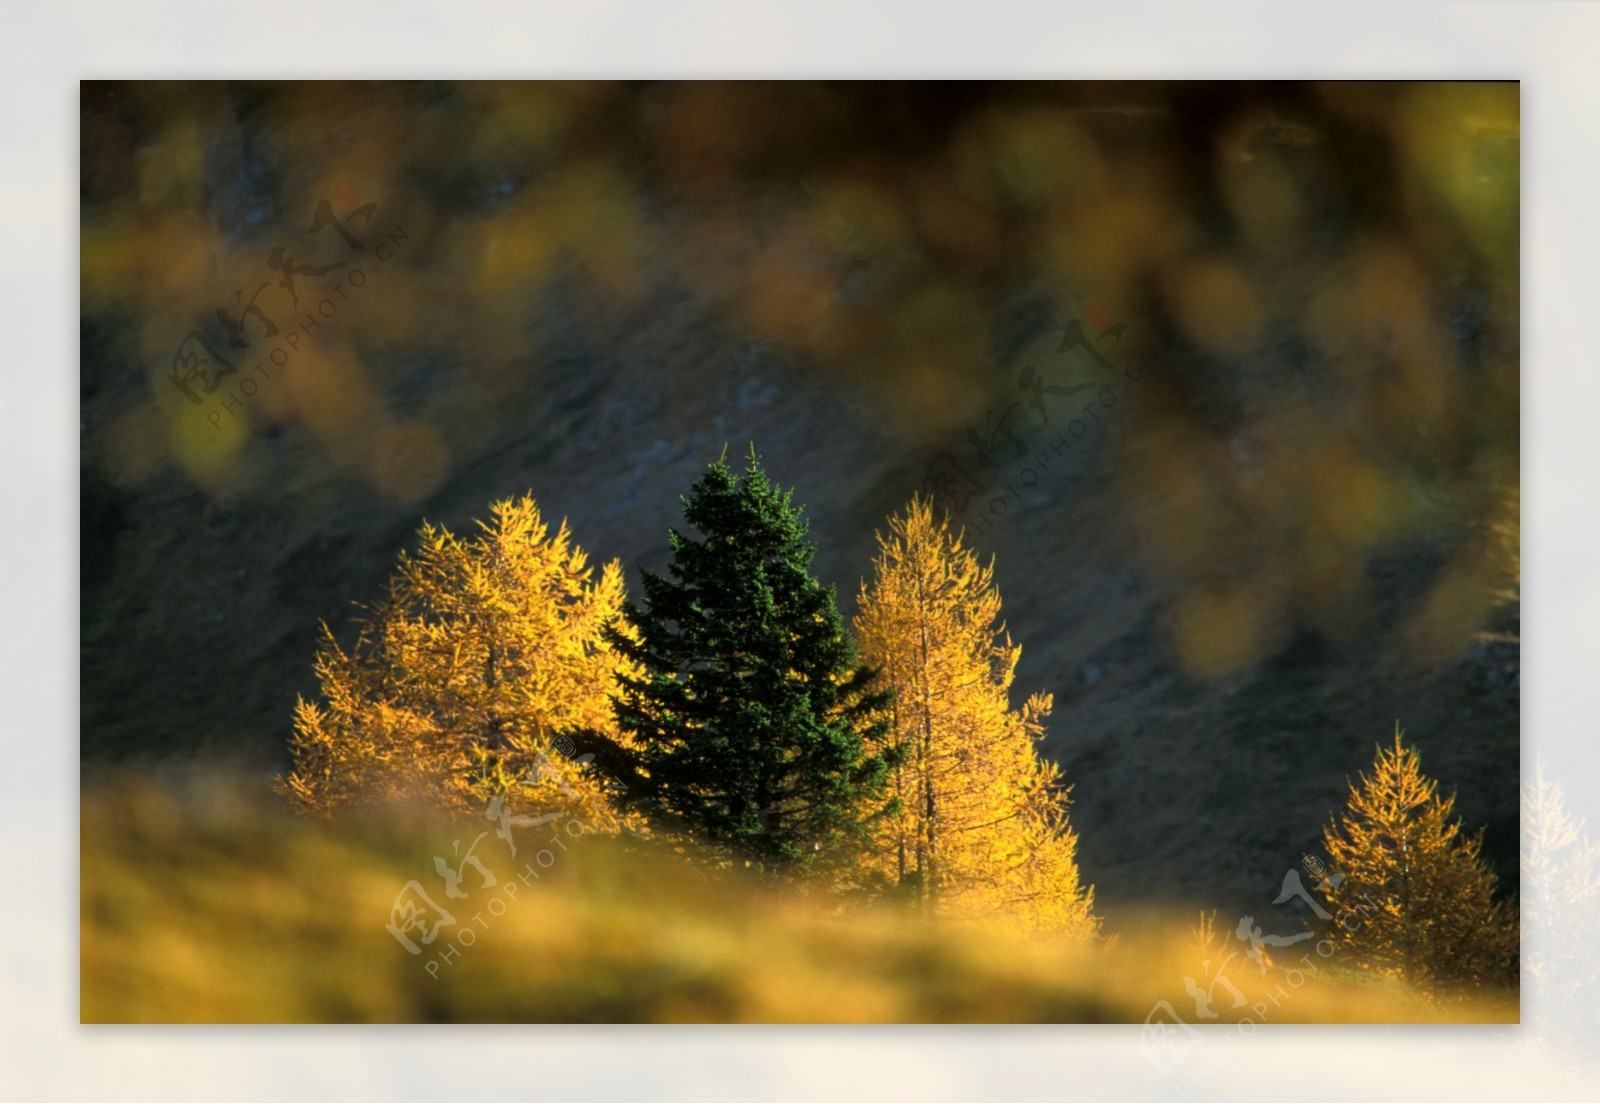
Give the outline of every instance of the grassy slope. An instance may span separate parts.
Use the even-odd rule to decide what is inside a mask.
[[[583,836],[540,860],[543,829],[520,834],[516,861],[492,835],[477,850],[500,882],[486,890],[469,874],[465,902],[443,898],[431,863],[461,831],[408,816],[332,828],[293,818],[238,778],[184,775],[161,786],[126,778],[89,792],[83,814],[82,1019],[86,1022],[724,1022],[1140,1022],[1160,998],[1188,1010],[1181,979],[1205,972],[1183,925],[1152,915],[1130,918],[1110,945],[1077,945],[977,929],[936,928],[882,906],[850,905],[698,874],[664,850],[619,849],[615,841]],[[1279,989],[1287,996],[1267,1007],[1270,1022],[1515,1021],[1518,1007],[1512,995],[1438,1009],[1393,985],[1324,971],[1295,988],[1277,971],[1259,979],[1239,958],[1226,971],[1253,1004]],[[455,914],[477,937],[433,977],[424,966],[443,941],[418,958],[410,955],[383,928],[396,895],[414,877]],[[505,888],[530,858],[543,873],[507,897]]]

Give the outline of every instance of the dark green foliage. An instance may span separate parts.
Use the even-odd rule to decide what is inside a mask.
[[[683,501],[685,518],[695,535],[671,531],[669,577],[644,572],[642,605],[624,607],[633,632],[612,631],[612,644],[644,667],[642,678],[624,678],[614,705],[620,729],[636,743],[639,765],[650,780],[639,801],[652,816],[685,826],[698,839],[725,847],[763,870],[782,871],[849,864],[864,838],[863,824],[884,808],[887,694],[872,692],[873,672],[859,665],[832,592],[809,574],[813,557],[801,511],[764,476],[753,450],[749,465],[737,478],[721,460],[711,466]]]

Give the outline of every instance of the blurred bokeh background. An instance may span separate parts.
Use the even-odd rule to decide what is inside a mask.
[[[659,569],[682,490],[724,446],[754,441],[771,473],[807,505],[821,573],[849,611],[884,519],[949,463],[985,489],[962,506],[973,544],[994,556],[1012,636],[1024,647],[1018,688],[1056,694],[1047,752],[1065,765],[1084,875],[1107,910],[1149,901],[1263,908],[1398,721],[1471,825],[1487,824],[1485,851],[1511,889],[1518,879],[1519,96],[1515,83],[86,83],[81,94],[82,755],[86,778],[170,760],[220,762],[264,778],[282,764],[294,695],[309,692],[317,622],[343,625],[352,601],[371,599],[423,517],[462,528],[497,498],[528,491],[599,559]],[[1061,339],[1076,320],[1106,363]]]

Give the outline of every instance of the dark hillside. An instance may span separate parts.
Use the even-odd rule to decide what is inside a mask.
[[[1515,885],[1519,723],[1514,647],[1478,643],[1514,570],[1490,530],[1518,482],[1517,86],[674,86],[135,87],[84,85],[82,401],[82,745],[84,768],[167,757],[241,760],[264,777],[281,763],[295,694],[308,694],[318,621],[343,625],[354,601],[371,599],[423,518],[464,529],[496,499],[530,491],[550,518],[565,517],[594,560],[660,570],[679,495],[724,446],[754,441],[774,478],[794,487],[847,616],[882,526],[945,456],[987,487],[960,511],[975,545],[994,554],[1011,634],[1024,648],[1018,687],[1056,695],[1047,751],[1066,766],[1084,874],[1108,906],[1155,898],[1265,905],[1398,721],[1471,824],[1488,824],[1486,854]],[[167,377],[178,345],[193,328],[228,349],[214,310],[267,281],[274,339],[251,317],[237,372],[192,404]],[[298,308],[261,262],[286,241],[304,263],[346,256],[342,272],[300,277]],[[254,364],[297,329],[305,335],[282,367],[238,395]],[[314,330],[299,325],[361,264],[366,276]],[[361,245],[359,256],[312,216],[323,197]],[[1058,348],[1075,319],[1107,361]]]

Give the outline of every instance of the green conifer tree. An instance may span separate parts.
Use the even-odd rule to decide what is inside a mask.
[[[621,693],[613,699],[618,726],[639,750],[636,763],[645,782],[635,800],[660,821],[684,826],[693,837],[742,856],[760,870],[782,872],[848,864],[865,843],[865,823],[885,806],[887,694],[872,691],[873,672],[861,666],[836,606],[835,594],[809,574],[814,554],[802,514],[764,475],[752,446],[750,463],[739,478],[719,459],[681,500],[692,535],[671,531],[669,576],[643,572],[642,606],[625,606],[629,629],[610,633],[610,645],[642,667],[641,675],[620,677]]]

